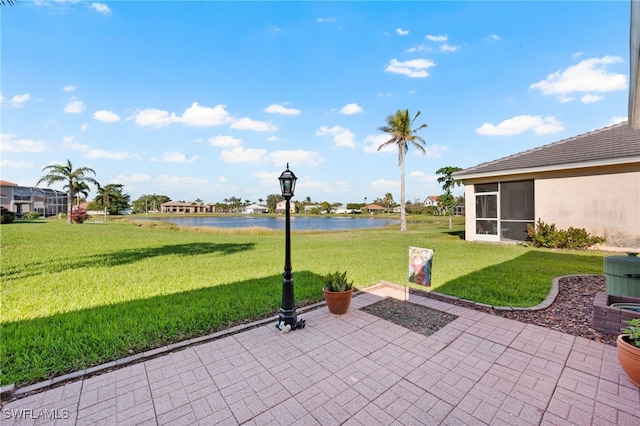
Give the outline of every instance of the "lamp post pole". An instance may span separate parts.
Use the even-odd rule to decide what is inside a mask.
[[[283,196],[286,200],[285,207],[285,260],[283,276],[282,300],[277,327],[284,331],[300,328],[304,328],[305,324],[304,320],[298,320],[296,310],[294,303],[294,283],[291,262],[290,231],[290,199],[292,198],[297,178],[289,169],[289,166],[287,162],[287,168],[281,175],[279,179]]]

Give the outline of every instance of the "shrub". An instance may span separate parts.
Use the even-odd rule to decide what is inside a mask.
[[[601,244],[606,240],[602,237],[596,236],[592,236],[583,228],[575,228],[571,227],[567,230],[561,230],[556,228],[555,224],[546,224],[539,218],[534,228],[532,225],[527,225],[527,233],[535,247],[570,249],[586,249],[596,244]]]
[[[26,219],[37,219],[40,217],[40,213],[39,213],[35,211],[29,211],[25,216]]]
[[[1,216],[0,219],[0,223],[4,224],[13,222],[15,218],[15,214],[4,207],[1,207],[1,211],[0,212]]]
[[[319,277],[322,282],[324,289],[331,292],[342,292],[350,290],[353,288],[353,282],[349,282],[347,279],[347,272],[345,271],[341,273],[337,271],[333,273],[328,273]]]
[[[78,209],[73,209],[71,215],[71,219],[72,223],[82,223],[89,217],[86,210],[82,208],[76,208]]]

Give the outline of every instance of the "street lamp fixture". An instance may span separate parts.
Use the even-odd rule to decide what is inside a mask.
[[[289,170],[289,163],[286,169],[279,178],[282,195],[286,201],[285,208],[285,261],[283,277],[283,285],[282,302],[279,315],[279,320],[277,326],[282,330],[287,331],[299,328],[304,328],[306,322],[302,319],[298,320],[296,310],[294,303],[294,283],[291,264],[290,233],[290,201],[294,194],[295,186],[297,179],[293,172]]]

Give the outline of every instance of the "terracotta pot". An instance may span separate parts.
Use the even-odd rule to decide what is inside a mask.
[[[624,334],[617,337],[617,353],[620,364],[631,382],[640,388],[640,347],[634,345],[625,340],[624,337],[629,335]]]
[[[323,289],[324,297],[328,308],[331,313],[339,315],[345,314],[348,310],[353,293],[353,289],[347,291],[341,292],[333,292],[327,291]]]

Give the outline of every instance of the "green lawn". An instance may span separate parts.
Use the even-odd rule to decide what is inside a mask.
[[[258,231],[234,234],[178,229],[170,225],[136,226],[126,222],[90,223],[71,225],[54,219],[3,225],[0,229],[1,253],[1,384],[26,384],[118,358],[133,353],[226,328],[231,324],[277,314],[281,298],[281,287],[284,258],[284,232]],[[546,251],[514,245],[484,244],[465,242],[460,237],[463,228],[459,218],[453,230],[449,230],[446,218],[425,217],[409,223],[409,231],[401,233],[397,226],[381,229],[323,233],[294,232],[292,236],[292,264],[294,273],[296,304],[300,306],[321,300],[322,294],[318,275],[337,270],[346,270],[357,287],[363,288],[385,280],[405,285],[407,276],[407,246],[434,248],[433,288],[441,292],[494,305],[534,306],[546,297],[554,276],[578,273],[601,274],[604,253]]]

